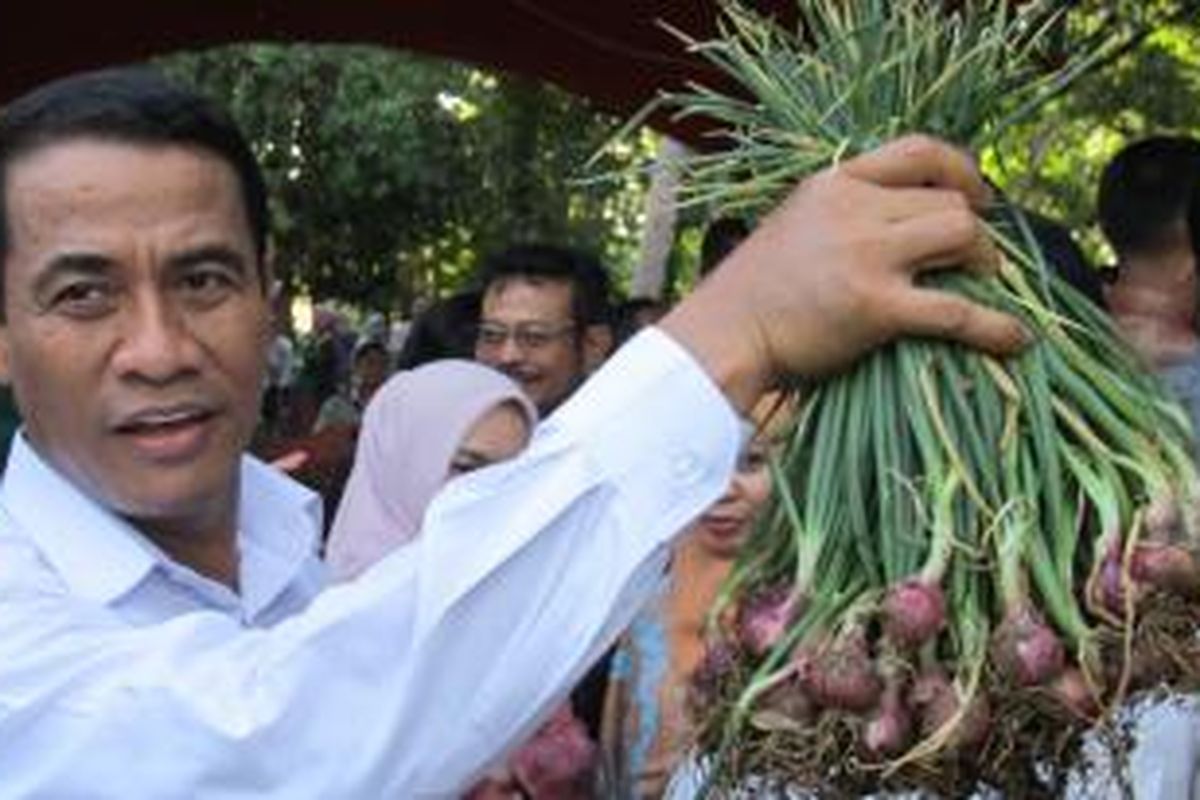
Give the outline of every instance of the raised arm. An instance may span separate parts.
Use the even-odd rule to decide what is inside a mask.
[[[927,136],[902,138],[822,173],[802,184],[701,286],[662,321],[660,326],[687,348],[741,412],[751,408],[769,377],[783,371],[813,376],[840,369],[867,350],[901,334],[950,337],[995,353],[1009,353],[1025,343],[1025,332],[1016,320],[952,295],[915,286],[914,279],[921,271],[960,265],[985,273],[995,268],[995,255],[975,212],[988,202],[988,191],[967,155]]]

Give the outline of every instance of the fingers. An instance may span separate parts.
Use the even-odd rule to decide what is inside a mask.
[[[841,164],[837,169],[857,179],[886,187],[939,187],[961,192],[975,208],[981,208],[989,202],[991,193],[968,154],[938,140],[926,136],[917,135],[900,138]]]
[[[871,192],[873,201],[883,218],[888,221],[897,222],[927,213],[961,211],[972,214],[969,204],[961,193],[953,190],[922,188],[884,188],[870,185],[864,189]]]
[[[1014,354],[1030,342],[1031,334],[1016,318],[945,292],[931,289],[914,289],[894,299],[893,309],[899,333],[955,340],[993,355],[1002,356]]]
[[[999,254],[980,219],[960,203],[957,208],[951,207],[940,208],[901,220],[891,225],[888,232],[891,251],[899,261],[908,265],[915,272],[936,268],[963,267],[979,275],[992,275],[999,266]]]

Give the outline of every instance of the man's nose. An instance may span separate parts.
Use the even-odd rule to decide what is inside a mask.
[[[197,370],[202,356],[202,349],[187,315],[160,292],[148,291],[132,298],[124,312],[118,345],[113,356],[113,366],[119,375],[157,384],[165,383]]]
[[[498,363],[503,364],[514,364],[520,362],[523,358],[523,352],[522,348],[518,346],[515,335],[507,335],[496,351],[496,358]]]

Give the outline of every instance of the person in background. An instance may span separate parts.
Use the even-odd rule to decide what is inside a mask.
[[[1032,234],[1048,264],[1068,283],[1100,309],[1108,309],[1104,289],[1104,277],[1101,271],[1091,263],[1067,227],[1063,224],[1038,213],[1023,210]]]
[[[362,414],[368,403],[390,373],[390,359],[384,344],[376,340],[363,340],[354,349],[348,383],[326,399],[319,408],[310,434],[277,443],[273,450],[262,453],[270,460],[282,459],[294,465],[290,475],[319,494],[325,511],[325,543],[329,532],[328,521],[339,504],[350,472]]]
[[[695,732],[688,712],[691,678],[705,656],[711,612],[721,586],[730,571],[743,543],[751,534],[756,515],[771,494],[771,479],[768,463],[772,450],[779,448],[793,405],[783,393],[767,394],[753,415],[759,429],[743,452],[726,493],[692,524],[675,547],[668,583],[661,594],[641,611],[619,642],[612,669],[605,706],[602,736],[603,771],[607,796],[641,800],[661,797],[676,766],[687,756]]]
[[[989,187],[993,190],[994,201],[989,211],[989,221],[1005,236],[1018,243],[1031,236],[1046,262],[1062,279],[1099,308],[1105,310],[1104,282],[1105,278],[1101,270],[1092,265],[1067,226],[1056,220],[1025,207],[1007,197],[998,185],[989,181]]]
[[[1132,143],[1117,153],[1102,172],[1097,201],[1101,228],[1116,253],[1115,277],[1107,289],[1107,303],[1119,328],[1189,411],[1194,428],[1200,431],[1200,340],[1197,336],[1197,232],[1194,227],[1200,216],[1195,207],[1200,181],[1200,140],[1183,136],[1154,136]]]
[[[436,301],[418,314],[410,325],[396,359],[396,368],[400,370],[412,369],[431,361],[450,358],[473,358],[475,344],[475,335],[479,318],[480,294],[473,290],[467,290]]]
[[[1191,358],[1196,350],[1196,265],[1187,218],[1189,201],[1200,182],[1200,141],[1183,136],[1154,136],[1132,143],[1116,154],[1103,170],[1096,200],[1100,227],[1116,255],[1114,275],[1107,290],[1107,300],[1114,319],[1151,365],[1160,369]]]
[[[356,344],[366,341],[376,341],[384,344],[385,348],[389,345],[390,333],[390,327],[384,315],[377,311],[371,311],[366,316],[362,323],[357,339]]]
[[[614,332],[617,346],[625,342],[642,329],[657,322],[669,310],[670,304],[665,300],[648,297],[635,297],[627,300],[618,305],[615,313]]]
[[[389,373],[389,357],[385,346],[381,341],[370,339],[359,343],[353,354],[349,386],[326,399],[319,411],[313,427],[313,433],[320,433],[326,429],[338,427],[356,428],[366,406],[374,394],[387,378]]]
[[[537,412],[514,381],[488,367],[466,360],[440,360],[392,375],[372,398],[363,416],[352,468],[329,535],[325,556],[335,581],[350,580],[387,553],[415,537],[420,530],[426,507],[440,488],[451,478],[512,457],[524,447],[537,423]]]
[[[306,377],[318,407],[326,399],[336,393],[343,384],[349,372],[344,350],[343,324],[341,315],[333,309],[318,305],[313,312],[313,327],[305,348],[303,363]]]
[[[351,580],[396,548],[406,544],[418,535],[427,506],[441,487],[454,478],[509,459],[524,448],[537,422],[537,411],[513,381],[490,367],[466,360],[440,360],[394,375],[382,386],[365,411],[353,467],[328,540],[326,556],[334,581]],[[584,728],[574,717],[566,703],[505,764],[496,768],[467,795],[473,798],[525,797],[561,800],[590,797],[596,755]],[[462,541],[464,550],[478,546],[476,541]],[[487,530],[472,535],[487,536]]]
[[[512,247],[484,260],[478,278],[482,300],[474,347],[475,359],[503,371],[519,383],[545,417],[558,407],[609,354],[613,345],[609,277],[603,265],[588,254],[572,249],[542,244],[526,244]]]
[[[611,313],[609,276],[601,262],[579,250],[543,244],[516,245],[484,260],[477,280],[481,293],[480,315],[474,346],[475,359],[501,370],[519,383],[544,418],[563,403],[608,356],[614,344]],[[594,666],[573,693],[574,708],[594,738],[598,736],[608,667],[604,657]]]
[[[457,797],[553,711],[659,584],[676,536],[722,493],[744,438],[743,417],[780,375],[817,376],[844,369],[867,352],[903,335],[949,337],[1001,357],[1019,352],[1031,338],[1017,319],[917,281],[951,262],[991,275],[998,268],[975,214],[989,199],[969,156],[928,137],[904,137],[841,163],[802,183],[702,285],[608,360],[513,460],[450,482],[430,504],[421,536],[350,582],[326,588],[316,547],[321,515],[311,492],[245,452],[258,421],[270,323],[269,202],[255,154],[227,114],[151,69],[132,67],[73,75],[37,88],[0,110],[0,311],[0,378],[11,382],[22,419],[0,486],[0,785],[13,797],[124,799],[256,795],[278,797]]]
[[[700,260],[698,267],[698,278],[702,279],[707,275],[750,234],[750,225],[741,217],[724,216],[713,219],[706,227],[701,241]]]
[[[290,433],[288,429],[291,407],[291,397],[298,370],[296,350],[291,338],[286,331],[278,329],[267,352],[267,374],[263,397],[262,423],[264,427],[264,435],[272,439]]]

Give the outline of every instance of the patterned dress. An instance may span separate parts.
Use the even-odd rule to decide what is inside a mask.
[[[602,741],[605,796],[615,798],[661,798],[673,771],[688,751],[693,735],[688,706],[690,676],[703,658],[704,634],[708,613],[731,562],[714,558],[689,538],[684,538],[677,548],[671,573],[659,596],[646,606],[623,636],[614,657],[605,709]]]

